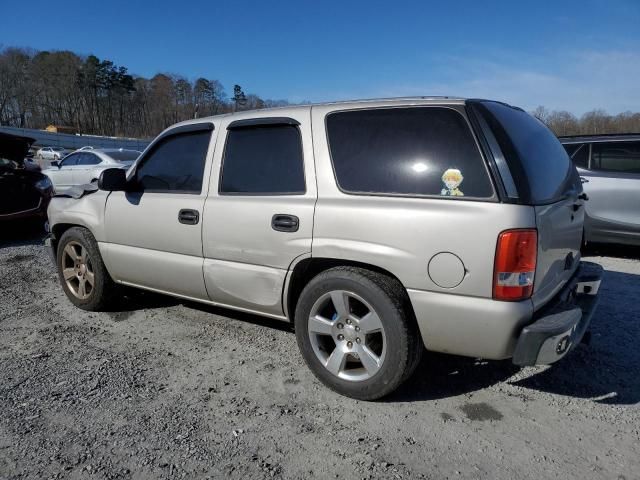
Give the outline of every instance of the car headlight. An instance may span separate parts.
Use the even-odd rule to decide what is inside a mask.
[[[49,177],[45,177],[35,182],[35,187],[40,190],[43,191],[50,189],[53,187],[52,183]]]

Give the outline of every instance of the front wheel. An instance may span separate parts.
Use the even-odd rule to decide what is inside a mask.
[[[71,302],[76,306],[84,310],[97,311],[105,309],[115,297],[117,286],[108,273],[101,257],[96,240],[88,230],[80,227],[73,227],[66,231],[60,239],[57,250],[57,259],[58,275],[64,291]]]
[[[375,400],[392,392],[409,377],[417,365],[424,348],[404,290],[398,281],[392,278],[363,269],[350,267],[338,267],[326,271],[313,278],[302,292],[295,312],[295,325],[297,341],[306,363],[320,381],[338,393],[362,400]]]

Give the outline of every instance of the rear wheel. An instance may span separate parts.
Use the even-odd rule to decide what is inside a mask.
[[[295,322],[297,340],[306,363],[318,378],[330,388],[343,395],[365,400],[374,400],[390,393],[409,377],[418,363],[423,347],[416,324],[408,307],[406,293],[397,280],[367,270],[350,267],[338,267],[326,271],[313,278],[302,292],[296,309]]]
[[[111,278],[104,265],[94,237],[88,230],[80,227],[73,227],[64,233],[59,242],[57,252],[57,262],[59,278],[65,293],[71,302],[76,306],[85,310],[96,311],[104,309],[113,299],[117,290],[117,286]]]

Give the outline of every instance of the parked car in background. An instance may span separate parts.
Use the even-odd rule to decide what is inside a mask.
[[[72,153],[60,161],[54,161],[50,167],[42,171],[50,178],[54,186],[56,192],[63,192],[74,186],[96,182],[102,171],[108,168],[129,168],[141,152],[135,150],[119,149],[93,149],[89,150],[79,150]]]
[[[46,215],[46,210],[52,194],[52,185],[48,177],[38,172],[25,167],[25,156],[34,139],[0,132],[0,221],[23,219],[44,219]]]
[[[67,150],[61,147],[43,147],[38,150],[36,154],[36,158],[43,160],[47,160],[52,161],[59,160],[69,153]]]
[[[558,362],[581,341],[596,306],[602,267],[580,261],[584,198],[578,173],[553,132],[521,109],[490,101],[425,97],[298,106],[238,113],[183,122],[164,131],[128,171],[108,168],[101,173],[98,189],[77,198],[54,197],[49,208],[50,244],[63,291],[75,306],[90,311],[110,308],[121,284],[292,322],[303,359],[321,382],[344,395],[370,400],[390,393],[414,373],[424,349],[487,359],[511,358],[517,366]]]
[[[583,187],[589,198],[585,208],[584,241],[589,242],[601,242],[640,245],[640,134],[621,134],[615,135],[582,136],[560,137],[561,142],[577,167],[583,182]]]

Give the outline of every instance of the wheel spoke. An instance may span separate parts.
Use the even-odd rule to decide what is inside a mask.
[[[359,319],[358,323],[360,327],[364,334],[368,334],[383,330],[383,327],[381,321],[377,314],[373,311],[371,311]]]
[[[91,272],[87,270],[85,274],[85,278],[88,283],[89,283],[91,287],[94,287],[95,278],[93,272]]]
[[[363,366],[369,375],[373,375],[379,370],[380,366],[380,358],[371,351],[370,349],[363,345],[359,345],[356,350],[358,354],[360,360]]]
[[[69,280],[70,280],[76,276],[76,272],[75,272],[74,268],[64,268],[63,271],[63,278],[68,281]]]
[[[309,325],[308,327],[309,331],[317,334],[328,335],[332,335],[332,329],[333,323],[329,320],[324,318],[319,315],[316,315],[309,318]]]
[[[75,261],[79,259],[78,255],[74,247],[70,244],[65,247],[64,251],[71,259]]]
[[[336,347],[326,361],[325,366],[331,373],[337,376],[344,368],[346,361],[346,354],[338,345]]]
[[[332,302],[337,313],[339,318],[344,319],[348,317],[350,312],[349,303],[349,297],[345,291],[332,291],[331,296]]]
[[[78,291],[78,295],[82,298],[84,298],[86,294],[86,280],[82,279],[80,279],[79,282]]]
[[[81,246],[80,249],[80,258],[81,262],[85,264],[87,263],[88,255],[87,249]]]

